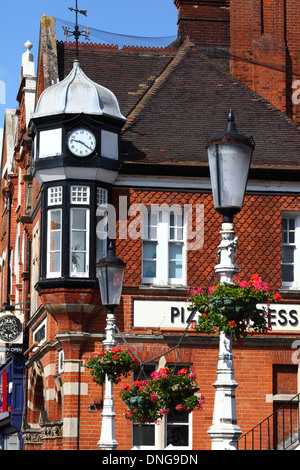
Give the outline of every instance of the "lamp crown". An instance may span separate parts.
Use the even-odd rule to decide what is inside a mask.
[[[230,110],[227,117],[227,121],[225,125],[224,131],[227,133],[229,132],[233,133],[237,133],[237,127],[236,127],[234,114],[231,108]]]

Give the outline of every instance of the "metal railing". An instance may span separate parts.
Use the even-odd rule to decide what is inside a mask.
[[[270,415],[249,431],[241,436],[238,441],[238,450],[284,450],[293,449],[298,444],[300,444],[300,416],[299,412],[300,398],[300,393],[281,406],[280,406]]]

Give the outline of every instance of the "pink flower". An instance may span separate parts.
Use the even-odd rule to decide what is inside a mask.
[[[165,409],[161,409],[160,408],[159,413],[163,415],[168,415],[168,411]]]
[[[211,286],[210,288],[209,286],[208,292],[209,296],[217,287],[218,286]]]
[[[176,407],[176,411],[177,410],[181,411],[183,407],[182,404],[177,404],[179,405],[176,405],[175,409]]]
[[[157,400],[157,393],[152,393],[151,396],[151,402],[156,402]]]
[[[247,281],[242,281],[239,283],[239,287],[242,288],[246,288],[250,286],[250,283]]]

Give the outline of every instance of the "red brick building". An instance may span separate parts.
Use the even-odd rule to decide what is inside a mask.
[[[162,449],[171,444],[180,449],[210,450],[210,439],[207,433],[212,421],[219,337],[197,334],[191,328],[183,338],[187,317],[185,306],[188,287],[207,287],[214,271],[221,219],[213,207],[205,138],[223,130],[229,109],[234,109],[238,131],[254,136],[255,146],[243,211],[235,217],[235,230],[240,240],[236,261],[242,278],[257,273],[274,289],[279,289],[283,298],[280,305],[272,306],[272,330],[265,335],[253,335],[234,348],[237,418],[242,432],[247,432],[298,392],[297,339],[300,333],[299,268],[298,264],[300,207],[299,184],[299,151],[300,137],[297,121],[298,106],[292,102],[293,84],[297,77],[297,52],[300,42],[292,37],[297,16],[292,14],[294,1],[250,2],[236,0],[196,1],[175,0],[178,11],[178,39],[167,48],[153,49],[82,44],[79,48],[80,67],[75,64],[75,44],[56,42],[55,19],[42,16],[36,78],[29,66],[33,57],[24,56],[18,95],[19,109],[6,114],[2,160],[1,235],[1,304],[16,306],[24,302],[24,332],[28,342],[25,353],[27,386],[23,430],[25,449],[49,450],[54,449],[74,450],[97,449],[101,427],[101,405],[104,389],[94,384],[84,364],[92,353],[101,351],[105,337],[106,312],[101,303],[94,263],[106,251],[96,235],[98,202],[109,202],[116,210],[116,254],[127,262],[121,304],[116,310],[117,339],[120,346],[130,344],[142,362],[149,361],[151,368],[178,363],[194,366],[205,404],[202,411],[195,411],[181,422],[167,420],[158,426],[133,427],[125,420],[124,405],[119,397],[121,385],[114,386],[116,439],[120,450],[136,448]],[[66,135],[86,123],[102,136],[99,162],[76,163],[66,152]],[[89,90],[82,110],[72,106],[82,98],[85,86],[102,96],[105,113],[89,108]],[[141,205],[148,207],[159,204],[158,216],[152,218],[147,235],[139,231]],[[191,228],[187,219],[171,216],[168,208],[175,204],[192,210]],[[76,80],[82,80],[80,96],[71,89]],[[80,236],[83,249],[77,251],[71,243]],[[36,105],[31,105],[31,85],[36,94]],[[203,231],[197,231],[197,224],[203,215]],[[81,225],[76,227],[76,214],[81,216]]]

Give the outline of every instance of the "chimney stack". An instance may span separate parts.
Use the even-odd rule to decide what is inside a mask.
[[[183,40],[188,36],[191,41],[197,45],[230,46],[230,23],[229,0],[174,0],[174,4],[178,9],[178,37]]]

